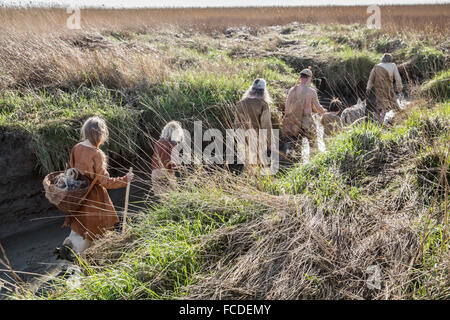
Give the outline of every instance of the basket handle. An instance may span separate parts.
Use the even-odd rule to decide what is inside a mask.
[[[86,193],[81,199],[78,203],[80,206],[86,199],[86,198],[89,194],[96,183],[98,179],[98,175],[96,175],[94,179],[91,183]]]

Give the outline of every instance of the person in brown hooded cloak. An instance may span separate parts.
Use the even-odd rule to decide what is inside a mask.
[[[177,184],[176,178],[176,174],[179,169],[177,165],[172,159],[172,151],[177,145],[182,143],[185,138],[181,123],[177,121],[171,121],[165,125],[161,132],[160,139],[154,144],[154,151],[151,162],[152,176],[152,189],[155,196],[160,196],[175,188]]]
[[[234,120],[234,128],[246,130],[253,129],[255,130],[256,135],[259,135],[261,129],[265,129],[267,138],[267,149],[270,151],[272,131],[272,124],[270,106],[272,101],[266,86],[266,81],[263,79],[256,79],[250,87],[244,94],[239,102],[236,103],[236,108]],[[257,159],[257,154],[251,156],[250,153],[246,154],[244,148],[256,151],[254,144],[259,140],[256,136],[255,139],[246,138],[242,135],[238,135],[238,151],[240,155],[246,157],[242,161],[247,169],[250,164],[256,164],[258,160],[251,161],[251,159]]]

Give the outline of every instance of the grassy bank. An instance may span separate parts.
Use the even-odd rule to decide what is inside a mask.
[[[182,187],[170,194],[160,204],[152,205],[138,215],[126,235],[110,234],[79,259],[84,274],[75,286],[73,281],[55,280],[55,289],[43,297],[27,295],[28,298],[62,299],[171,299],[176,298],[249,299],[339,299],[347,298],[386,299],[446,299],[450,297],[447,266],[450,258],[448,247],[448,217],[446,213],[448,201],[449,160],[448,156],[450,101],[442,104],[417,106],[398,116],[396,125],[390,128],[362,125],[341,133],[330,141],[326,152],[317,155],[307,164],[299,164],[270,178],[236,176],[224,171],[199,171],[188,176]],[[365,284],[375,266],[381,271],[380,288],[371,289]]]

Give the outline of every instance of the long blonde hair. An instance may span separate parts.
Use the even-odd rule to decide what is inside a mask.
[[[108,140],[109,136],[109,132],[105,120],[97,116],[95,116],[87,119],[84,123],[81,129],[81,136],[82,140],[87,140],[94,146],[98,148],[99,146]]]

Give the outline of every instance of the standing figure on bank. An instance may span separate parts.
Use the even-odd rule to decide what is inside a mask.
[[[259,141],[259,129],[265,129],[267,138],[267,149],[270,150],[272,131],[272,126],[270,106],[272,101],[266,86],[266,81],[263,79],[256,79],[248,90],[244,94],[241,100],[236,105],[236,110],[234,122],[234,128],[246,130],[254,129],[257,136],[253,139],[249,138],[247,139],[241,135],[237,137],[238,143],[238,155],[246,157],[240,161],[247,167],[250,164],[257,164],[257,158],[258,153],[252,155],[252,160],[249,150],[249,154],[245,154],[245,150],[241,149],[246,147],[250,150],[254,150],[256,146],[252,144]]]
[[[184,133],[181,124],[176,121],[171,121],[166,124],[161,133],[160,139],[155,143],[153,156],[151,161],[152,177],[152,188],[154,195],[159,196],[167,192],[170,188],[174,188],[176,185],[176,177],[177,167],[172,158],[172,150],[180,143],[184,142]]]
[[[318,144],[317,139],[317,129],[312,116],[313,108],[320,114],[325,114],[326,112],[319,102],[316,90],[310,87],[313,75],[309,67],[308,69],[301,70],[300,77],[295,86],[289,90],[285,107],[285,116],[283,120],[283,130],[282,135],[286,141],[283,151],[293,148],[293,145],[303,137],[307,137],[310,147],[311,148],[317,148]]]
[[[125,188],[129,182],[133,179],[134,173],[129,173],[122,177],[116,178],[111,178],[107,170],[106,156],[99,148],[108,138],[108,129],[104,120],[98,117],[91,117],[85,121],[81,130],[82,142],[75,145],[72,149],[70,157],[69,168],[75,168],[80,173],[87,177],[92,181],[96,182],[87,196],[82,206],[78,211],[67,214],[63,226],[68,226],[72,229],[69,237],[64,240],[63,245],[71,248],[75,253],[79,254],[90,246],[92,241],[100,237],[108,230],[114,230],[114,225],[119,222],[118,217],[111,200],[106,189],[114,189]]]
[[[375,92],[378,122],[382,123],[387,112],[391,110],[399,110],[399,108],[393,86],[393,81],[395,81],[398,92],[401,93],[403,89],[402,80],[397,67],[395,63],[392,62],[393,59],[391,54],[385,53],[380,64],[375,65],[370,74],[366,90],[367,97],[369,96],[373,88]]]

